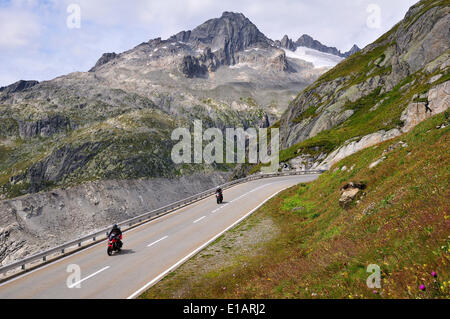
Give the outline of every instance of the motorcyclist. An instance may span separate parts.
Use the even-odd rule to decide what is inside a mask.
[[[122,246],[122,233],[121,229],[116,225],[118,224],[114,224],[111,230],[108,234],[108,238],[111,238],[111,236],[119,238],[118,239],[118,247],[121,248]]]
[[[217,203],[222,202],[223,198],[222,190],[220,187],[216,189],[216,196],[218,201],[219,202]],[[219,199],[220,197],[220,201]]]

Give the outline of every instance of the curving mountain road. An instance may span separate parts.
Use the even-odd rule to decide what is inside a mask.
[[[240,184],[224,191],[224,202],[221,206],[216,204],[214,196],[209,197],[125,232],[123,238],[124,244],[122,252],[111,256],[106,255],[106,242],[104,241],[6,282],[0,285],[0,298],[134,298],[203,248],[227,230],[245,218],[269,198],[286,188],[302,182],[308,182],[316,179],[319,175],[301,175],[261,179]],[[69,265],[77,265],[81,271],[79,278],[68,281],[68,277],[73,273],[68,271]]]

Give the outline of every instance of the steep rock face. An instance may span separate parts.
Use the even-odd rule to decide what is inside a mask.
[[[191,43],[200,43],[211,48],[222,65],[232,65],[236,63],[234,52],[242,51],[254,45],[259,45],[268,46],[270,41],[258,29],[250,20],[240,13],[224,12],[220,18],[209,20],[191,31],[183,31],[172,37],[168,40],[173,40]]]
[[[289,39],[287,35],[285,35],[280,42],[280,44],[279,45],[284,48],[294,51],[295,51],[296,47],[296,45],[294,43],[291,39]]]
[[[344,158],[357,152],[368,147],[375,145],[398,136],[402,133],[397,128],[386,132],[382,131],[376,132],[363,137],[357,141],[352,141],[329,154],[317,167],[317,169],[322,169],[326,170],[330,169],[330,167]]]
[[[386,62],[392,64],[392,73],[386,78],[387,90],[391,90],[400,81],[407,76],[420,70],[429,63],[443,55],[449,49],[450,37],[450,32],[449,28],[450,20],[449,18],[450,10],[448,6],[436,6],[422,13],[421,11],[428,4],[422,0],[406,14],[405,18],[398,28],[385,42],[389,41],[395,43],[395,51],[385,54],[391,59]],[[373,46],[368,46],[365,50],[370,50]]]
[[[5,94],[15,93],[18,92],[23,91],[32,87],[40,83],[37,81],[31,81],[21,80],[19,81],[14,83],[10,85],[3,87],[0,88],[0,92],[4,93]]]
[[[186,77],[191,78],[201,76],[205,74],[207,70],[203,65],[201,65],[198,59],[189,55],[184,57],[183,58],[183,59],[180,66],[181,67],[181,71]]]
[[[412,7],[405,17],[405,19],[379,40],[369,45],[360,52],[352,56],[322,77],[312,86],[304,91],[292,102],[280,121],[280,126],[282,145],[288,147],[315,136],[319,133],[337,126],[353,115],[345,109],[358,110],[358,105],[367,100],[369,95],[374,101],[374,105],[388,95],[402,81],[409,81],[408,87],[402,87],[403,92],[413,92],[412,88],[420,86],[418,82],[412,82],[408,77],[419,71],[425,72],[421,77],[429,77],[440,69],[442,73],[448,72],[448,51],[450,47],[450,28],[449,9],[442,1],[422,1],[417,5]],[[377,88],[381,88],[378,95],[374,93]],[[346,67],[350,70],[354,68],[353,72],[345,72]]]
[[[443,112],[450,107],[450,81],[448,81],[435,87],[428,92],[428,98],[427,96],[428,103],[424,102],[419,102],[411,103],[402,114],[400,119],[404,122],[404,126],[402,128],[402,132],[408,132],[415,126],[426,119],[432,116]]]
[[[49,117],[35,121],[19,121],[19,133],[20,137],[25,138],[29,138],[39,136],[50,136],[57,133],[61,131],[68,130],[71,128],[70,120],[66,117],[59,115]]]
[[[28,192],[32,193],[37,192],[47,187],[49,183],[56,183],[62,180],[64,177],[69,175],[75,171],[82,168],[99,152],[101,148],[106,146],[99,143],[85,143],[80,146],[74,146],[68,145],[56,150],[44,160],[34,164],[24,173],[20,175],[14,176],[10,180],[12,184],[16,184],[20,182],[26,182],[30,184]]]
[[[99,68],[101,66],[116,58],[118,55],[114,52],[110,53],[104,53],[101,57],[96,63],[95,66],[90,69],[89,72],[93,72]]]

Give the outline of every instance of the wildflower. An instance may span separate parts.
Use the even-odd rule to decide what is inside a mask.
[[[422,291],[425,291],[426,288],[425,285],[421,284],[423,285],[420,285],[419,289]]]
[[[375,294],[378,294],[378,291],[377,290],[373,290],[374,295]]]
[[[434,270],[431,274],[432,276],[436,278],[437,276],[437,274]]]

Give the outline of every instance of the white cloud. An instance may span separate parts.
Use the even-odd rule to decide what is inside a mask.
[[[39,38],[41,31],[41,26],[38,20],[34,15],[27,12],[22,12],[14,10],[0,10],[0,28],[1,32],[0,43],[0,49],[9,50],[19,48],[36,44],[36,40]]]

